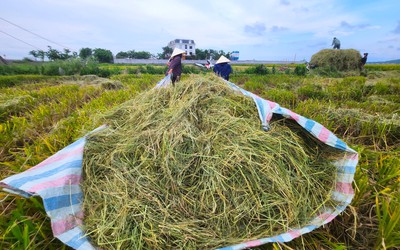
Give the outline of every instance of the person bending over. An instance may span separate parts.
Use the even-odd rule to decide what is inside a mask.
[[[213,70],[216,74],[220,76],[226,80],[229,80],[229,77],[232,71],[232,68],[230,64],[229,65],[230,60],[224,56],[222,55],[217,61],[214,66]]]

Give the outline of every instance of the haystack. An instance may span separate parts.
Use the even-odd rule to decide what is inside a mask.
[[[342,49],[338,50],[332,49],[325,49],[318,52],[312,56],[310,61],[310,65],[314,65],[318,67],[322,67],[333,68],[339,71],[343,71],[356,70],[360,69],[361,63],[361,56],[360,52],[354,49]]]
[[[211,249],[240,243],[244,241],[275,235],[302,226],[312,218],[321,207],[334,205],[328,196],[335,185],[336,174],[335,167],[331,162],[332,150],[306,133],[295,123],[280,117],[274,117],[270,131],[262,131],[255,103],[249,98],[235,92],[219,78],[211,76],[192,76],[173,87],[152,89],[121,105],[104,117],[107,128],[93,134],[87,138],[83,160],[84,180],[82,185],[84,193],[85,227],[94,244],[104,249]]]

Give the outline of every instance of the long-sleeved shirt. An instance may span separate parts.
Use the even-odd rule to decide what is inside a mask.
[[[182,72],[181,55],[176,55],[178,56],[173,57],[170,62],[168,70],[168,73],[172,68],[172,72],[173,76],[180,76]]]
[[[340,43],[339,39],[335,38],[334,38],[332,42],[332,45],[340,45]]]
[[[218,75],[225,79],[225,80],[229,80],[229,76],[232,71],[231,65],[227,63],[218,63],[220,64],[215,64],[213,71]]]

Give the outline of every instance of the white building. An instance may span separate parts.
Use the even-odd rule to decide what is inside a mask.
[[[168,47],[174,49],[174,48],[178,48],[186,51],[186,54],[189,56],[194,56],[195,54],[195,49],[196,49],[194,40],[184,39],[176,39],[169,42]]]

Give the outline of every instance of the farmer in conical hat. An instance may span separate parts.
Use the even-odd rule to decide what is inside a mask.
[[[184,61],[185,57],[186,51],[182,50],[178,48],[175,48],[167,64],[168,66],[168,70],[166,74],[171,74],[171,80],[173,85],[180,80],[180,78],[182,71],[182,66],[181,62],[182,58]]]
[[[224,56],[222,55],[217,61],[215,64],[213,71],[218,75],[225,79],[225,80],[229,80],[229,76],[232,71],[232,68],[230,64],[229,65],[230,60]]]

